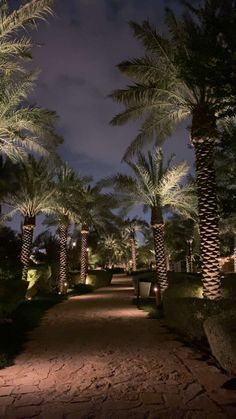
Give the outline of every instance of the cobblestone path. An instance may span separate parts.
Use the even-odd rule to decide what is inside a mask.
[[[174,335],[168,332],[162,321],[147,319],[146,314],[132,305],[133,291],[128,281],[121,278],[116,280],[111,287],[98,290],[92,294],[73,298],[56,306],[48,311],[40,326],[33,331],[23,353],[16,358],[15,365],[0,371],[0,417],[4,419],[26,418],[55,419],[96,419],[145,419],[158,418],[213,419],[236,418],[236,391],[220,389],[222,385],[228,378],[216,368],[199,359],[200,355],[176,340]]]

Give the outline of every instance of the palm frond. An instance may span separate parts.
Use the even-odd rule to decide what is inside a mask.
[[[133,30],[134,34],[136,38],[142,41],[142,43],[147,50],[159,56],[164,62],[168,62],[171,67],[175,70],[175,66],[173,60],[173,50],[171,41],[163,37],[152,27],[148,21],[144,21],[142,25],[135,22],[130,22],[130,25]]]
[[[31,1],[22,6],[8,15],[3,15],[0,21],[0,39],[5,38],[13,34],[21,29],[24,29],[29,26],[36,25],[36,20],[45,20],[47,15],[52,15],[52,11],[53,1],[51,0],[31,0]]]

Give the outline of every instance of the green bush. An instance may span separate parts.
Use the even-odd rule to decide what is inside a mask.
[[[168,294],[165,291],[163,299],[163,306],[167,325],[174,329],[180,334],[189,338],[192,340],[201,340],[205,338],[205,334],[203,326],[204,321],[211,316],[222,312],[235,306],[235,300],[232,299],[212,300],[200,298],[169,298]]]
[[[51,274],[51,269],[48,265],[44,264],[38,264],[28,270],[27,280],[29,284],[26,297],[31,298],[37,294],[38,292],[47,294],[51,292],[51,286],[50,282]]]
[[[17,280],[1,280],[0,283],[0,318],[3,318],[9,315],[12,311],[16,309],[17,305],[23,300],[24,300],[26,292],[28,286],[28,282],[27,281]]]
[[[19,260],[15,260],[14,262],[7,260],[1,260],[0,267],[0,280],[8,280],[21,279],[22,269],[22,265],[20,261]]]
[[[182,298],[187,297],[198,298],[202,298],[203,292],[203,288],[200,274],[182,273],[168,272],[168,279],[169,283],[168,288],[165,292],[166,297],[173,298]],[[227,299],[236,298],[236,274],[224,274],[221,280],[222,284],[222,298]]]
[[[204,323],[204,330],[208,340],[212,353],[222,367],[229,373],[235,375],[236,373],[236,309],[234,309],[222,312],[219,314],[209,317]]]
[[[112,278],[112,271],[110,270],[89,270],[86,279],[86,284],[91,286],[96,289],[97,288],[105,287],[110,285]]]

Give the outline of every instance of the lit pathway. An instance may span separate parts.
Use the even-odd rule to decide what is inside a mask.
[[[0,371],[0,417],[5,419],[26,418],[36,417],[42,419],[80,418],[123,419],[176,418],[201,419],[236,418],[236,391],[219,389],[227,378],[216,368],[198,359],[197,354],[174,339],[174,335],[167,332],[160,321],[147,319],[146,314],[132,305],[133,292],[129,284],[120,278],[109,288],[99,290],[93,294],[74,298],[56,306],[47,313],[40,327],[34,330],[24,352],[17,358],[14,366]]]

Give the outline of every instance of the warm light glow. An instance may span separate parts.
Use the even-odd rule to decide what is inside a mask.
[[[158,288],[156,287],[154,287],[154,292],[157,292],[158,290]]]
[[[76,242],[74,240],[72,243],[72,247],[75,247],[76,246]]]

